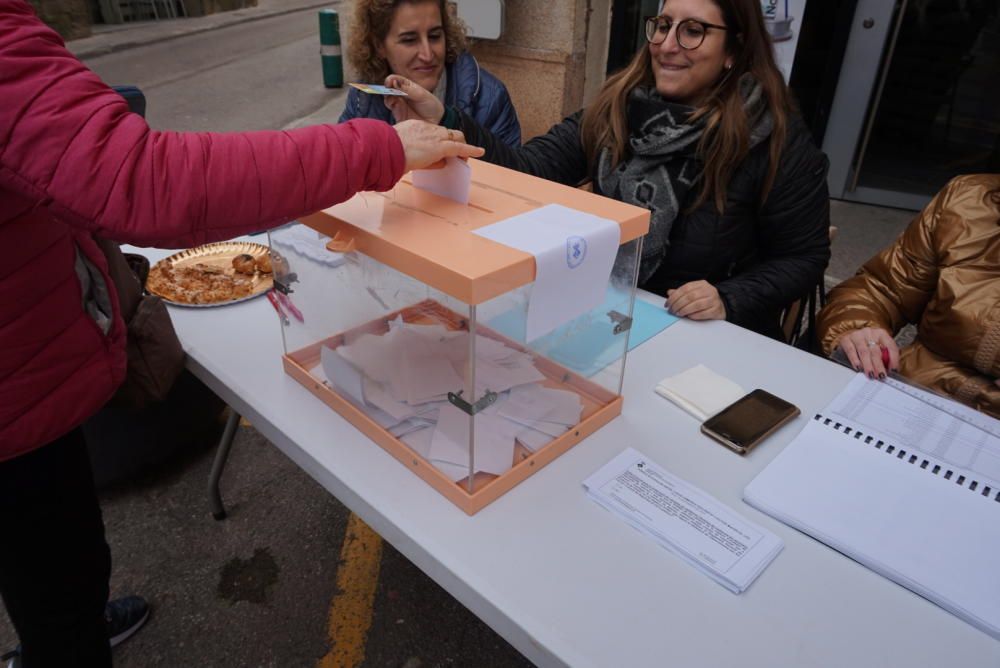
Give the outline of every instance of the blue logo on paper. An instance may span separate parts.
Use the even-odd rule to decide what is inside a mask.
[[[574,269],[582,264],[586,257],[587,253],[587,242],[583,237],[577,236],[572,236],[567,238],[566,247],[566,258],[567,264],[570,269]]]

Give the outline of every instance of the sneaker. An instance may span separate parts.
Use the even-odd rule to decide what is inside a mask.
[[[129,596],[113,600],[106,605],[105,612],[110,643],[111,647],[115,647],[139,630],[149,617],[150,608],[146,600],[138,596]]]
[[[139,630],[149,617],[150,608],[146,600],[138,596],[129,596],[111,601],[106,605],[105,612],[110,646],[115,647]],[[21,648],[19,644],[15,649],[0,656],[0,662],[7,661],[6,668],[21,668]]]
[[[8,661],[6,664],[6,668],[20,668],[21,664],[20,658],[21,656],[21,648],[19,644],[15,649],[0,656],[0,661]]]

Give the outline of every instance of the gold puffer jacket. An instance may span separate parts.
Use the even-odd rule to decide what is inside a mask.
[[[855,276],[831,290],[828,303],[818,316],[818,333],[824,353],[831,354],[839,337],[850,330],[871,327],[883,328],[894,334],[909,322],[919,326],[915,341],[901,350],[900,372],[909,379],[1000,418],[1000,389],[993,381],[1000,376],[1000,207],[988,194],[1000,187],[1000,175],[970,175],[953,179],[909,226],[896,242],[868,261]]]

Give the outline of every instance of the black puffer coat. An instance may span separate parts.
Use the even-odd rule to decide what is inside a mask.
[[[768,142],[762,142],[745,158],[730,180],[724,214],[720,215],[711,199],[690,213],[685,213],[697,196],[698,186],[693,187],[670,232],[670,245],[660,269],[641,287],[657,294],[695,280],[704,279],[716,286],[726,307],[727,321],[775,338],[780,338],[779,317],[782,309],[811,290],[821,280],[830,257],[829,230],[829,200],[826,179],[828,160],[814,145],[803,121],[793,116],[790,123],[776,178],[767,200],[761,205],[760,195],[768,171]],[[459,126],[469,143],[485,147],[487,161],[568,185],[578,185],[592,179],[581,142],[579,123],[582,113],[578,112],[517,149],[496,140],[465,114],[459,114]]]

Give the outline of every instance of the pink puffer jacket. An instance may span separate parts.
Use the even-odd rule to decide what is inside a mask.
[[[124,328],[104,259],[91,234],[137,245],[190,246],[259,230],[332,205],[362,190],[387,190],[401,177],[406,162],[402,146],[393,128],[381,122],[361,120],[337,126],[318,126],[299,130],[225,134],[152,131],[141,117],[129,112],[126,103],[64,48],[61,38],[41,22],[24,0],[0,0],[0,403],[0,461],[15,457],[57,438],[81,423],[108,400],[125,375]]]

